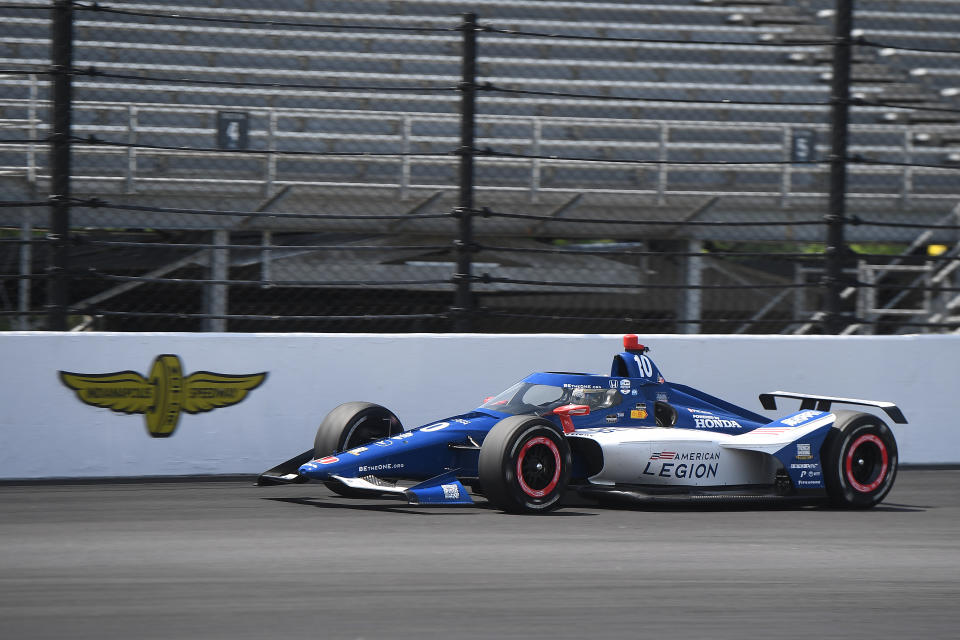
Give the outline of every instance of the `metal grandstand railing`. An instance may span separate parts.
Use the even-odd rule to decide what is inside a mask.
[[[212,164],[203,171],[193,169],[178,176],[169,163],[178,158],[222,159],[230,152],[184,146],[183,139],[215,140],[217,114],[232,109],[227,105],[196,107],[144,103],[80,102],[73,104],[76,117],[92,124],[76,124],[74,154],[83,168],[73,175],[79,181],[94,180],[105,188],[134,194],[140,185],[258,185],[266,196],[285,186],[323,186],[348,184],[350,180],[323,179],[323,164],[343,164],[341,155],[326,155],[318,149],[357,154],[354,163],[383,167],[374,178],[354,183],[401,190],[401,199],[407,199],[411,189],[445,189],[458,161],[448,153],[459,142],[453,128],[460,116],[418,112],[342,111],[323,109],[248,109],[250,148],[234,154],[239,157],[265,152],[238,171]],[[512,150],[501,157],[479,157],[476,164],[510,168],[510,180],[476,184],[479,190],[523,191],[534,203],[543,191],[654,194],[660,204],[675,195],[750,195],[779,197],[787,207],[790,200],[824,196],[824,168],[813,163],[791,161],[796,131],[812,131],[822,143],[813,147],[811,158],[825,158],[827,125],[754,124],[534,116],[477,116],[478,146]],[[852,144],[851,153],[880,155],[894,166],[863,165],[850,169],[855,176],[884,178],[882,183],[854,183],[847,197],[873,199],[897,196],[904,202],[927,199],[950,201],[960,198],[960,187],[954,182],[918,184],[918,178],[942,175],[952,169],[933,167],[944,156],[941,148],[915,144],[926,135],[960,137],[960,126],[902,125],[852,125],[851,135],[872,138],[871,144]],[[26,120],[5,122],[5,130],[38,141],[50,134],[50,124],[39,116],[47,106],[35,97],[27,102],[0,99],[0,107],[23,107],[29,115]],[[49,181],[49,169],[35,142],[28,145],[2,144],[1,149],[22,150],[23,162],[0,167],[6,174],[23,173],[31,183]],[[574,172],[589,166],[595,173],[594,186],[588,187],[548,177],[554,167]],[[733,181],[717,189],[706,175],[728,175],[732,168],[752,174],[750,183],[740,185]],[[301,166],[285,175],[278,168],[278,158],[285,150],[296,154]],[[624,181],[623,160],[648,157],[650,165],[633,172]],[[169,124],[140,124],[145,120],[175,113],[179,121]],[[143,165],[156,158],[167,158],[166,175]],[[447,170],[419,177],[413,169],[427,166]],[[355,133],[371,123],[390,133]],[[577,136],[563,134],[575,128]]]

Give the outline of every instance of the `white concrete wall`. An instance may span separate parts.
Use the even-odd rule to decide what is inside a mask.
[[[4,383],[0,401],[0,478],[81,477],[257,473],[311,447],[316,427],[329,409],[346,400],[368,400],[391,408],[408,428],[470,409],[532,371],[560,370],[608,373],[612,354],[621,351],[620,335],[467,335],[76,333],[0,332],[0,374]],[[763,414],[756,394],[779,389],[829,395],[894,401],[899,404],[911,424],[894,427],[903,463],[960,463],[960,337],[940,335],[881,337],[683,336],[653,335],[641,337],[667,379],[688,384]],[[84,404],[58,378],[58,371],[103,373],[132,370],[145,376],[159,354],[178,354],[186,375],[201,370],[229,374],[269,373],[266,381],[239,404],[193,415],[182,413],[176,432],[169,438],[149,438],[143,415],[126,415]]]

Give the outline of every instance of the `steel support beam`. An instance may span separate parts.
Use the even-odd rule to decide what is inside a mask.
[[[227,321],[225,317],[228,312],[228,285],[223,283],[229,279],[229,249],[225,248],[210,249],[210,270],[211,279],[216,283],[208,285],[206,314],[221,317],[209,318],[204,322],[205,330],[211,332],[225,332],[227,328]],[[223,229],[213,231],[213,245],[226,247],[230,242],[230,231]]]
[[[679,327],[679,332],[686,334],[697,334],[701,332],[702,304],[702,293],[704,258],[691,256],[687,258],[685,273],[686,284],[687,288],[682,292],[682,318],[685,322]],[[703,240],[693,239],[688,241],[688,251],[692,254],[698,254],[703,252]]]
[[[19,253],[20,271],[21,278],[18,284],[18,310],[23,314],[18,317],[17,327],[20,330],[24,331],[32,329],[32,322],[29,313],[31,307],[32,267],[32,251],[33,225],[30,211],[24,208],[20,231],[21,244]]]

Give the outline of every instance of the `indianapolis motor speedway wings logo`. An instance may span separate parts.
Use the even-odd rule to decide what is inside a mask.
[[[76,392],[78,398],[86,404],[128,414],[144,414],[149,434],[153,437],[169,437],[177,427],[181,412],[196,414],[239,403],[254,389],[261,385],[267,376],[266,372],[244,375],[234,375],[200,371],[184,376],[182,365],[178,355],[164,354],[155,357],[148,379],[134,371],[94,374],[59,371],[60,380],[68,387]]]

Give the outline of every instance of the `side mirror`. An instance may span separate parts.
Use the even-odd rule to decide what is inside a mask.
[[[573,421],[571,416],[580,416],[587,415],[591,412],[589,406],[585,405],[568,404],[556,408],[549,412],[560,417],[561,423],[565,434],[573,433],[574,429]]]

